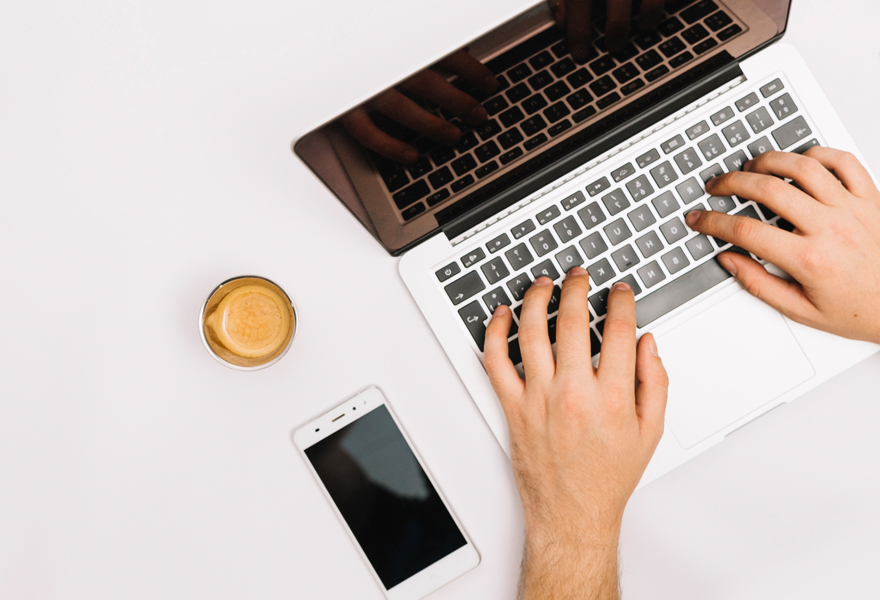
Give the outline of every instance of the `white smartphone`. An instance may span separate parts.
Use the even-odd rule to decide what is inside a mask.
[[[416,453],[381,391],[373,386],[293,433],[293,440],[352,538],[389,600],[418,600],[478,565],[479,555]]]

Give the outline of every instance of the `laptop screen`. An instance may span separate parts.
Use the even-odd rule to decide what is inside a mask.
[[[548,175],[576,167],[586,148],[669,101],[779,38],[786,27],[791,0],[594,0],[589,14],[578,14],[582,3],[568,7],[567,0],[553,0],[538,5],[466,45],[296,140],[293,151],[388,251],[396,255],[443,229],[452,233],[537,190]]]

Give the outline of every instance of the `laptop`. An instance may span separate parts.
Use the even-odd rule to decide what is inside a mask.
[[[582,264],[589,272],[593,364],[600,360],[608,290],[617,281],[626,281],[635,292],[638,333],[653,332],[671,380],[664,436],[642,480],[642,485],[713,446],[750,421],[800,395],[879,350],[875,345],[843,339],[799,325],[749,295],[715,260],[720,252],[737,248],[690,230],[685,223],[686,212],[697,209],[743,215],[790,231],[793,226],[763,206],[739,197],[711,197],[703,189],[707,179],[742,168],[746,161],[768,150],[801,152],[818,143],[861,155],[797,51],[779,41],[786,29],[791,0],[668,0],[657,30],[640,33],[633,23],[632,35],[622,49],[610,54],[605,43],[603,2],[594,3],[592,46],[586,62],[575,62],[548,6],[543,2],[469,43],[466,51],[493,72],[500,85],[490,94],[443,70],[451,61],[439,61],[428,75],[480,102],[490,118],[472,127],[429,92],[419,95],[412,84],[370,99],[295,141],[293,151],[392,256],[402,256],[398,267],[404,281],[499,443],[508,452],[507,423],[482,364],[486,321],[501,302],[512,307],[515,317],[508,343],[511,358],[521,372],[517,325],[524,292],[537,276],[547,275],[557,283],[548,311],[549,334],[554,341],[560,285],[568,268]],[[423,118],[451,122],[463,131],[453,146],[430,139],[398,109],[417,106]],[[415,148],[417,159],[400,165],[389,148]],[[366,124],[380,143],[370,142],[357,127]]]

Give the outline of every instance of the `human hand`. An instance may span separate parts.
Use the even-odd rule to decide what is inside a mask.
[[[507,339],[512,320],[510,308],[499,306],[487,328],[485,343],[485,366],[509,424],[511,462],[524,510],[526,533],[526,555],[523,568],[525,598],[578,597],[617,598],[617,547],[623,510],[662,436],[668,381],[652,335],[646,333],[637,345],[634,295],[626,284],[616,284],[609,294],[602,352],[598,369],[592,368],[588,304],[589,282],[587,271],[577,266],[568,272],[562,290],[557,321],[557,356],[554,361],[547,325],[547,307],[554,288],[548,277],[539,277],[526,293],[520,320],[519,336],[526,381],[522,380],[507,355]]]
[[[459,50],[430,68],[417,73],[393,89],[388,90],[345,114],[341,119],[342,124],[359,143],[383,156],[399,163],[410,164],[419,159],[419,153],[413,146],[392,136],[378,128],[369,115],[374,110],[432,140],[449,145],[456,144],[461,133],[458,127],[424,109],[406,94],[423,98],[448,111],[469,125],[477,125],[488,118],[488,113],[478,101],[454,86],[435,68],[457,75],[475,88],[487,93],[494,91],[498,85],[498,81],[487,67],[463,50]]]
[[[688,224],[697,231],[729,241],[780,267],[794,278],[793,282],[772,275],[751,258],[734,252],[722,253],[717,260],[752,294],[797,322],[849,338],[880,342],[880,193],[863,166],[849,153],[816,146],[803,155],[781,152],[768,152],[747,163],[743,172],[728,173],[707,182],[707,191],[718,196],[735,195],[761,203],[794,225],[795,230],[788,232],[746,217],[732,216],[717,212],[691,212],[687,217]],[[780,177],[791,179],[798,187],[784,182]]]
[[[592,0],[551,0],[550,6],[557,25],[566,31],[570,50],[573,58],[579,62],[583,62],[589,57],[592,33],[591,26],[591,18]],[[607,0],[606,46],[612,53],[624,49],[629,33],[632,15],[632,0]],[[638,18],[639,30],[646,31],[656,28],[662,15],[665,0],[642,0]]]

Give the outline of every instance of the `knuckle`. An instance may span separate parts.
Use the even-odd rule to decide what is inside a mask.
[[[635,336],[635,324],[629,319],[621,317],[613,317],[609,316],[606,320],[603,337],[618,337]]]
[[[796,180],[808,180],[817,178],[821,176],[825,170],[823,166],[816,160],[810,157],[799,156],[795,166],[794,175]]]
[[[735,239],[750,239],[754,234],[757,223],[752,219],[748,217],[739,217],[734,223],[732,227],[732,232]]]
[[[785,188],[783,186],[787,185],[778,178],[770,176],[766,176],[761,178],[760,182],[757,185],[757,190],[761,197],[774,197],[783,192]]]
[[[586,330],[589,326],[588,314],[586,314],[586,309],[583,311],[579,311],[575,312],[571,311],[560,311],[558,317],[557,328],[567,331],[581,331]]]
[[[750,295],[762,300],[763,286],[760,280],[756,278],[752,278],[744,282],[743,286]]]

